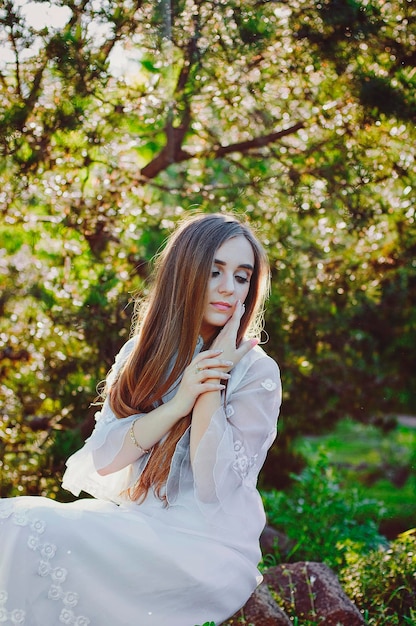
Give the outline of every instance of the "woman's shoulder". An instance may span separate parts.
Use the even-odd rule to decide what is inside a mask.
[[[250,368],[255,364],[263,369],[269,369],[273,371],[279,372],[279,367],[275,359],[270,356],[259,344],[251,350],[246,354],[242,361],[247,360],[247,364]]]
[[[269,385],[270,389],[276,389],[280,388],[280,372],[279,367],[276,361],[266,353],[262,347],[256,346],[247,353],[235,367],[231,372],[232,376],[228,386],[229,395],[238,389],[247,382],[251,380],[251,384],[255,380],[264,387],[265,384]]]

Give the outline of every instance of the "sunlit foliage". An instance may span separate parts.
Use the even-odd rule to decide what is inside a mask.
[[[404,0],[327,0],[322,2],[228,1],[55,0],[51,3],[2,0],[0,11],[0,200],[1,206],[0,401],[3,405],[0,444],[4,459],[0,487],[4,493],[56,492],[63,459],[90,430],[95,387],[110,366],[115,352],[128,335],[132,293],[144,287],[149,261],[175,223],[187,210],[238,211],[259,227],[272,262],[273,293],[267,315],[268,350],[281,364],[284,384],[283,435],[267,469],[268,482],[279,483],[293,433],[319,431],[346,414],[365,420],[376,413],[415,410],[412,388],[415,335],[415,42],[415,6]]]

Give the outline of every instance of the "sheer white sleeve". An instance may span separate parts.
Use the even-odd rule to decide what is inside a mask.
[[[119,471],[106,476],[99,475],[97,471],[111,463],[120,450],[131,424],[140,415],[135,415],[119,420],[111,410],[108,395],[102,407],[95,415],[96,424],[93,432],[82,448],[70,457],[67,461],[67,468],[63,478],[63,487],[78,496],[80,492],[84,491],[98,498],[119,502],[125,498],[120,494],[135,482],[147,463],[148,455],[144,455],[135,463]],[[107,386],[110,387],[117,373],[125,362],[134,346],[135,337],[126,343],[117,356],[113,367],[107,377]]]
[[[279,369],[276,363],[259,348],[255,348],[234,368],[228,387],[224,405],[215,412],[208,428],[201,440],[197,449],[192,470],[190,470],[189,458],[185,457],[186,435],[178,444],[167,486],[168,501],[175,502],[178,493],[186,489],[192,471],[193,477],[194,494],[199,507],[209,519],[221,513],[244,518],[244,512],[248,506],[260,506],[256,485],[259,472],[264,462],[269,448],[276,437],[277,423],[281,400],[281,387]]]

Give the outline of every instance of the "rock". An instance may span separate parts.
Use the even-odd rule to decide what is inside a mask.
[[[263,575],[265,580],[256,590],[242,609],[221,626],[235,626],[240,623],[247,624],[251,626],[292,626],[293,622],[288,617],[296,617],[301,625],[307,621],[328,626],[365,626],[365,621],[357,608],[345,594],[336,576],[329,567],[321,563],[311,562],[298,562],[271,567]]]
[[[274,600],[267,585],[263,582],[251,596],[244,608],[244,615],[245,619],[248,624],[252,623],[256,626],[292,626],[292,623],[283,611]]]
[[[276,552],[280,555],[280,560],[286,558],[294,544],[282,533],[270,526],[266,525],[260,537],[260,545],[263,556],[276,554]]]
[[[298,619],[314,621],[330,626],[363,626],[365,622],[361,614],[357,608],[345,594],[336,576],[329,567],[321,563],[311,562],[300,562],[291,564],[283,564],[269,569],[265,572],[263,585],[267,584],[271,590],[276,592],[282,600],[282,605],[290,606],[293,613]],[[274,622],[265,622],[265,624],[271,624]]]

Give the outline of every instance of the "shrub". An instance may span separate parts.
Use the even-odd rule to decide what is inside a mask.
[[[313,560],[323,562],[336,571],[340,571],[345,565],[349,542],[353,542],[363,553],[387,542],[378,532],[378,521],[383,508],[379,502],[361,498],[357,489],[342,489],[340,477],[334,468],[329,467],[327,458],[322,452],[312,464],[305,468],[299,476],[293,476],[295,483],[287,493],[273,491],[262,493],[269,523],[282,532],[293,542],[290,550],[286,555],[279,554],[279,546],[277,546],[277,558],[284,556],[287,561]]]
[[[345,591],[367,616],[368,626],[395,626],[416,625],[416,528],[399,535],[388,547],[382,546],[365,555],[361,554],[352,546],[345,554],[346,566],[340,573],[340,581]]]

